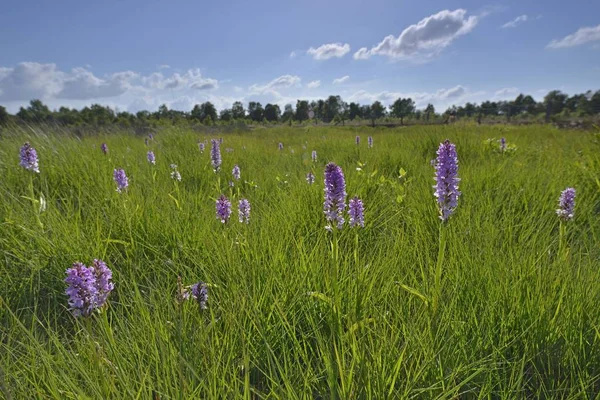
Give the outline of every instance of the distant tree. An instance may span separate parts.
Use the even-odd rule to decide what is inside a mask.
[[[380,101],[376,101],[371,105],[363,109],[364,115],[370,119],[373,127],[375,126],[375,121],[379,119],[384,117],[386,113],[386,109]]]
[[[600,89],[593,94],[593,95],[589,96],[589,100],[587,106],[587,113],[591,115],[600,114]]]
[[[410,98],[398,98],[392,105],[390,108],[391,110],[391,115],[397,118],[400,118],[402,126],[404,118],[413,114],[415,110],[415,105],[414,101]]]
[[[536,111],[536,102],[533,98],[533,97],[529,95],[526,95],[522,98],[521,103],[521,112],[525,112],[529,114],[534,114]]]
[[[547,94],[544,98],[544,103],[546,111],[546,121],[549,121],[550,116],[558,114],[563,111],[567,97],[567,95],[558,90],[553,90]]]
[[[242,103],[238,101],[237,101],[235,102],[234,102],[231,110],[233,119],[245,119],[246,115],[244,107]]]
[[[354,102],[351,102],[348,106],[348,119],[353,120],[357,118],[361,118],[361,108],[359,104]]]
[[[233,114],[231,109],[224,109],[220,111],[219,118],[221,121],[228,122],[232,120],[233,118]]]
[[[201,116],[202,114],[202,119],[204,122],[207,118],[209,119],[214,123],[217,119],[217,112],[215,106],[210,102],[209,101],[202,103],[200,106]]]
[[[83,121],[78,110],[74,109],[70,109],[66,107],[61,107],[55,114],[55,118],[57,122],[63,125],[74,125]]]
[[[435,108],[430,102],[426,107],[424,111],[424,112],[426,116],[426,120],[429,121],[431,116],[435,114]]]
[[[274,105],[269,103],[265,106],[264,113],[264,117],[267,121],[271,122],[275,122],[279,120],[281,117],[281,111],[278,105],[276,104]]]
[[[340,96],[336,96],[331,95],[327,99],[324,104],[324,118],[329,121],[333,120],[341,111],[340,109],[342,105],[341,106],[342,101]]]
[[[52,114],[48,107],[41,102],[41,100],[35,99],[36,100],[31,100],[29,105],[25,110],[22,106],[17,114],[17,117],[22,120],[28,122],[48,122],[51,118]]]
[[[260,122],[263,120],[264,116],[264,110],[260,102],[258,102],[250,101],[248,107],[248,114],[249,116],[253,121]]]
[[[475,104],[468,102],[464,105],[464,113],[466,117],[470,117],[469,118],[474,116],[477,110],[476,111],[477,108]]]
[[[10,115],[7,111],[5,107],[1,106],[0,107],[0,125],[7,125],[10,119]]]
[[[285,121],[289,121],[293,119],[294,117],[294,113],[293,106],[290,104],[286,104],[284,108],[284,112],[282,116],[282,120]]]
[[[295,119],[301,122],[306,120],[310,117],[308,117],[309,106],[308,101],[304,100],[297,100],[295,115]]]

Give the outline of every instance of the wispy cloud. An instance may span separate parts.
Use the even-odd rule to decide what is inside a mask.
[[[562,48],[573,47],[596,41],[600,41],[600,25],[593,27],[583,27],[577,30],[575,33],[568,35],[561,39],[557,40],[553,40],[545,47],[550,48],[555,48],[553,49]]]
[[[334,79],[332,83],[335,84],[341,84],[347,82],[350,78],[351,77],[347,75],[342,77]]]
[[[526,15],[521,15],[510,21],[501,26],[503,27],[501,28],[514,28],[528,20],[528,16]]]
[[[319,80],[314,80],[316,81],[312,81],[307,84],[307,88],[312,89],[320,87],[321,83],[321,81]]]

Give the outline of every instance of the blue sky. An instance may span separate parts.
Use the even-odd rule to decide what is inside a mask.
[[[597,0],[568,3],[556,1],[505,1],[500,4],[475,1],[419,1],[357,0],[314,2],[261,1],[252,3],[235,0],[224,2],[176,1],[170,2],[147,0],[88,2],[66,0],[57,2],[23,0],[4,6],[0,18],[0,103],[13,112],[33,98],[40,98],[54,109],[62,105],[79,108],[96,102],[125,110],[156,109],[162,102],[175,109],[190,110],[194,104],[210,100],[220,109],[230,106],[234,100],[281,104],[295,103],[297,99],[315,99],[338,93],[347,101],[369,103],[377,99],[388,105],[398,97],[411,96],[421,108],[429,102],[440,108],[472,101],[513,98],[521,91],[540,99],[551,88],[573,93],[600,89],[600,4]]]

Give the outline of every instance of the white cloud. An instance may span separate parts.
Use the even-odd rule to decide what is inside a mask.
[[[307,84],[307,88],[312,89],[320,87],[321,83],[321,81],[319,80],[314,80],[316,81],[312,81]]]
[[[293,59],[297,57],[297,53],[296,51],[292,51],[289,56],[290,59]]]
[[[423,19],[417,23],[405,28],[398,37],[391,35],[387,36],[377,45],[368,50],[364,48],[359,49],[354,55],[354,59],[366,59],[375,55],[386,56],[393,59],[416,58],[427,58],[436,54],[449,45],[457,38],[470,32],[476,25],[479,17],[466,15],[466,10],[462,9],[452,11],[444,10]]]
[[[350,78],[351,77],[347,75],[342,77],[334,79],[332,83],[335,84],[341,84],[347,82]]]
[[[158,66],[158,69],[161,70],[166,69],[170,69],[171,67],[170,65],[166,64],[162,64]]]
[[[513,87],[509,87],[507,88],[503,88],[496,91],[495,94],[496,97],[511,97],[518,93],[519,92],[518,88]]]
[[[312,47],[308,49],[307,54],[312,55],[315,60],[326,60],[335,57],[340,58],[350,52],[350,45],[346,43],[347,44],[337,43],[331,43],[327,44],[324,44],[317,48]]]
[[[528,16],[526,15],[522,15],[515,18],[515,19],[508,22],[503,25],[502,24],[502,28],[514,28],[528,20]]]
[[[600,41],[600,25],[593,27],[583,27],[579,29],[574,33],[567,36],[559,40],[553,40],[545,47],[550,48],[562,48],[578,46],[589,42],[596,41]]]
[[[147,77],[143,78],[143,82],[153,88],[158,89],[181,90],[179,89],[191,88],[199,90],[217,89],[219,86],[218,80],[207,78],[203,78],[199,68],[191,69],[183,74],[175,73],[169,77],[165,77],[162,73],[154,73]]]
[[[7,101],[27,101],[37,98],[43,99],[55,96],[62,90],[65,73],[58,70],[56,64],[42,64],[34,62],[23,62],[12,68],[2,68],[0,72],[0,99]]]
[[[481,92],[471,92],[461,85],[456,86],[448,89],[440,89],[435,92],[408,92],[408,93],[384,91],[376,93],[372,93],[365,90],[360,90],[349,96],[347,101],[351,102],[366,103],[370,104],[375,101],[379,101],[385,105],[391,105],[397,98],[410,98],[414,100],[417,107],[421,108],[425,107],[428,103],[433,103],[436,107],[449,105],[458,102],[465,102],[469,99],[484,94]]]
[[[138,78],[139,75],[131,71],[116,73],[109,76],[104,79],[96,77],[93,73],[83,68],[74,68],[70,74],[65,74],[62,84],[62,90],[56,94],[56,97],[65,99],[84,100],[98,98],[116,97],[124,93],[132,87],[132,81]]]
[[[256,93],[273,92],[277,90],[277,89],[286,88],[300,84],[301,80],[300,76],[290,75],[284,75],[275,79],[264,85],[253,84],[249,88],[250,91]]]

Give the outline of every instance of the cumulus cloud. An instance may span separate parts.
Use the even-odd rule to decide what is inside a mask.
[[[56,97],[65,99],[84,100],[98,98],[116,97],[124,93],[132,87],[132,81],[140,76],[136,73],[129,71],[112,74],[104,79],[96,77],[93,73],[83,68],[74,68],[70,74],[63,74],[62,89],[57,93]]]
[[[359,49],[354,55],[354,59],[366,59],[375,55],[386,56],[393,59],[414,58],[426,58],[434,55],[452,43],[455,39],[472,31],[478,21],[478,16],[467,16],[467,11],[463,9],[452,10],[444,10],[423,19],[417,23],[405,28],[398,37],[391,35],[387,36],[377,45],[368,50],[364,48]]]
[[[333,84],[341,84],[347,82],[350,78],[351,77],[347,75],[342,77],[341,77],[333,80]]]
[[[47,98],[52,97],[59,93],[62,89],[65,77],[65,73],[58,70],[56,64],[51,63],[47,64],[43,64],[34,62],[23,62],[12,68],[2,68],[0,71],[0,99],[7,101],[28,101],[35,98]]]
[[[297,53],[296,51],[292,51],[289,56],[290,59],[293,59],[297,57]]]
[[[170,69],[171,67],[170,65],[166,64],[162,64],[158,66],[158,69],[161,70],[166,69]]]
[[[528,20],[528,16],[526,15],[521,15],[510,21],[501,26],[503,27],[501,28],[514,28]]]
[[[410,98],[414,100],[417,107],[421,108],[426,106],[429,102],[435,105],[440,105],[449,104],[453,102],[459,102],[465,99],[469,96],[473,96],[481,94],[469,92],[465,87],[458,85],[448,89],[440,89],[434,92],[414,92],[408,93],[384,91],[376,93],[369,92],[365,90],[360,90],[349,96],[348,101],[352,102],[365,103],[369,104],[378,101],[385,105],[391,105],[397,98]]]
[[[290,75],[284,75],[274,79],[268,83],[264,85],[254,84],[249,87],[250,92],[259,93],[272,92],[278,89],[287,88],[300,84],[301,80],[300,76]]]
[[[321,81],[320,80],[316,80],[308,83],[307,86],[310,89],[312,89],[320,87],[321,83]]]
[[[335,57],[340,58],[350,52],[350,45],[346,43],[347,44],[337,43],[331,43],[327,44],[324,44],[317,48],[312,47],[308,49],[307,54],[311,55],[315,60],[326,60]]]
[[[203,78],[199,68],[191,69],[182,74],[175,73],[167,77],[160,73],[154,73],[147,77],[143,78],[144,83],[155,89],[163,89],[176,90],[188,88],[202,90],[217,89],[219,85],[217,80],[209,78]]]
[[[545,47],[550,48],[563,48],[579,46],[589,42],[600,41],[600,25],[593,27],[583,27],[577,30],[576,32],[558,40],[553,40]]]

